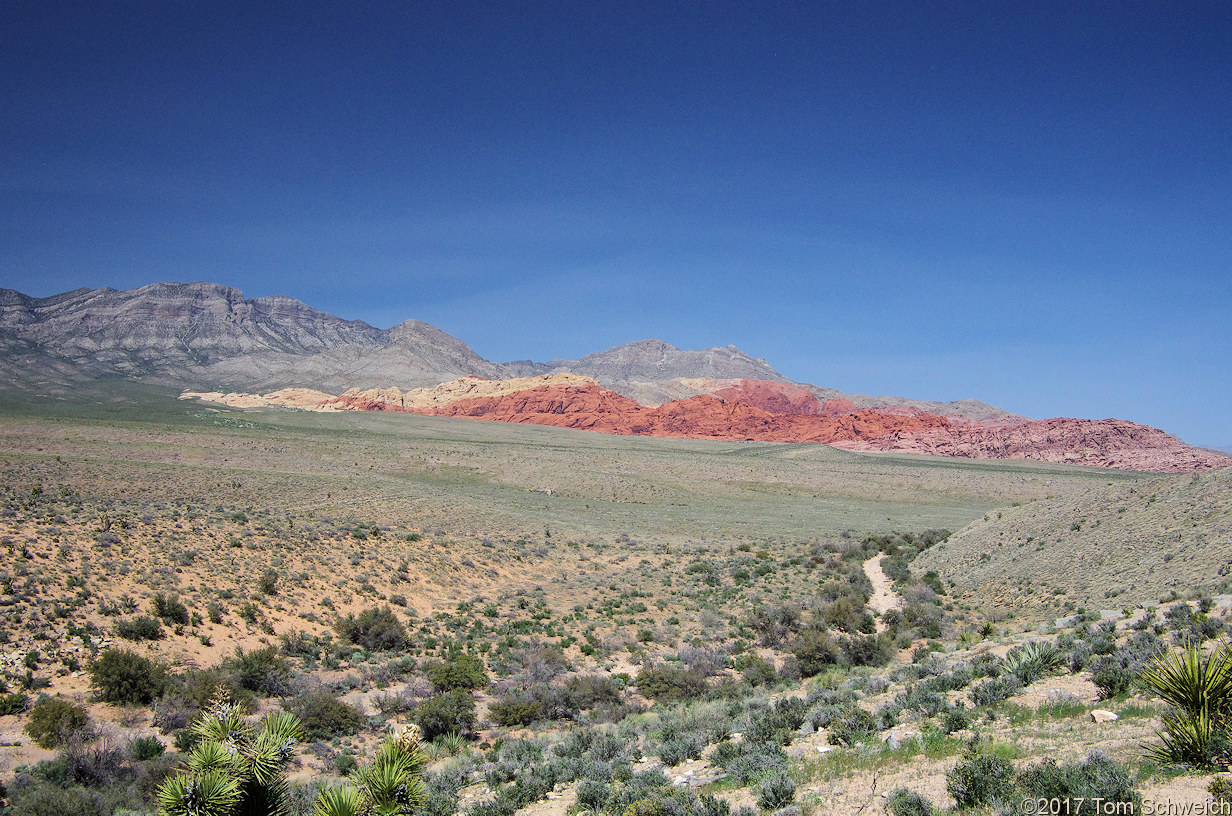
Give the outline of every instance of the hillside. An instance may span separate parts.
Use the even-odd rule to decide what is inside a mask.
[[[966,598],[988,608],[1021,609],[1040,614],[1059,614],[1078,606],[1090,609],[1123,608],[1152,603],[1173,592],[1228,592],[1232,573],[1232,468],[1208,473],[1170,476],[1142,483],[1113,483],[995,511],[973,523],[919,558],[920,568],[936,570]]]

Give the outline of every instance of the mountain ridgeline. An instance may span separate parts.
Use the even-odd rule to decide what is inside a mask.
[[[64,394],[85,381],[120,378],[186,390],[209,400],[244,407],[275,405],[314,410],[390,410],[566,427],[622,434],[721,439],[825,443],[857,450],[897,451],[972,458],[1015,458],[1167,472],[1212,469],[1232,463],[1217,453],[1193,449],[1157,429],[1118,420],[1054,419],[1036,422],[972,399],[946,403],[856,394],[796,382],[733,346],[684,351],[657,339],[637,341],[571,360],[498,362],[486,361],[465,343],[425,323],[410,319],[387,330],[333,316],[284,296],[245,299],[237,289],[213,283],[159,283],[133,290],[81,289],[41,299],[0,289],[0,374],[12,388]]]

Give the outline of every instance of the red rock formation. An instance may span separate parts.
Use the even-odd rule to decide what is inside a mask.
[[[851,450],[901,451],[967,458],[1011,458],[1163,472],[1182,472],[1228,466],[1232,461],[1213,453],[1191,448],[1160,430],[1119,420],[1050,419],[1038,422],[973,424],[901,407],[858,409],[845,399],[828,400],[823,406],[810,392],[780,384],[744,379],[717,391],[720,396],[703,394],[649,408],[589,381],[583,384],[547,384],[493,396],[467,397],[442,406],[405,407],[360,393],[345,394],[326,404],[358,410],[407,411],[444,416],[547,425],[617,434],[738,441],[806,442],[825,443]]]
[[[868,450],[896,450],[955,457],[1024,459],[1156,472],[1186,472],[1232,466],[1232,460],[1214,453],[1190,447],[1158,429],[1117,419],[1093,420],[1054,418],[1008,426],[953,426],[895,437],[884,436],[865,440],[836,442],[837,447]]]
[[[714,391],[715,396],[727,402],[737,401],[756,407],[771,414],[786,415],[815,415],[821,413],[821,404],[817,397],[808,390],[794,385],[769,381],[744,379],[736,381],[734,385]]]
[[[834,398],[824,402],[821,406],[820,415],[828,417],[835,417],[847,414],[855,413],[858,409],[852,401],[845,398]]]

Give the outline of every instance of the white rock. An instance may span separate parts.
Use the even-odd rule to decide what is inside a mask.
[[[1094,722],[1099,723],[1109,722],[1118,720],[1118,715],[1111,711],[1099,709],[1091,710],[1091,716]]]

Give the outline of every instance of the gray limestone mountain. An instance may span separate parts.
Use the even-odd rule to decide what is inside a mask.
[[[804,387],[821,399],[846,398],[857,408],[890,405],[983,421],[1011,416],[999,409],[973,400],[943,403],[861,395],[797,383],[734,346],[685,351],[656,338],[629,343],[571,360],[500,363],[485,360],[463,342],[428,324],[412,319],[384,331],[359,320],[344,320],[285,296],[245,299],[239,290],[216,283],[158,283],[132,290],[82,289],[38,299],[0,288],[0,378],[15,387],[65,391],[83,380],[116,377],[196,390],[268,392],[286,387],[307,387],[336,394],[351,389],[431,387],[466,375],[493,379],[563,372],[592,377],[605,387],[644,404],[656,404],[712,391],[724,380],[759,380]]]
[[[27,383],[40,380],[61,384],[85,377],[117,376],[170,385],[259,390],[301,385],[340,391],[358,384],[432,385],[461,376],[503,377],[504,367],[486,361],[460,341],[420,321],[410,321],[384,331],[361,321],[344,320],[284,296],[245,299],[235,288],[209,283],[159,283],[132,290],[82,289],[46,298],[32,298],[11,290],[0,290],[0,348],[5,351],[0,374],[13,383]]]

